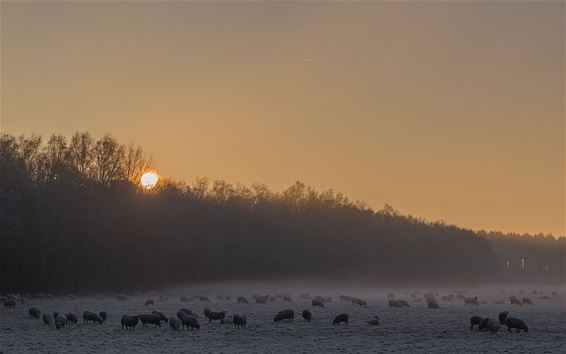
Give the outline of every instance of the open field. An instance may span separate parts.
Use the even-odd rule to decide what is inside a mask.
[[[418,298],[428,290],[434,292],[440,304],[440,309],[427,309],[425,300],[418,302],[409,295],[418,290],[340,291],[328,289],[285,291],[283,287],[259,287],[252,288],[216,285],[209,287],[196,287],[132,295],[128,295],[128,301],[117,300],[115,296],[107,295],[99,302],[95,296],[70,298],[31,299],[13,308],[2,307],[0,311],[0,353],[101,353],[131,353],[234,352],[258,353],[273,352],[407,352],[444,352],[553,353],[566,352],[566,303],[564,289],[544,288],[544,294],[533,294],[530,288],[519,294],[519,288],[509,289],[468,289],[464,296],[478,296],[480,302],[487,302],[478,306],[464,305],[462,300],[442,302],[441,297],[454,291],[447,289],[422,289],[414,296]],[[121,329],[120,319],[123,314],[149,313],[155,309],[173,317],[182,306],[198,313],[201,326],[199,331],[178,330],[173,332],[165,322],[160,328],[137,326],[134,331]],[[496,318],[502,310],[509,310],[511,316],[523,319],[529,327],[529,333],[508,332],[505,326],[496,334],[485,332],[471,331],[469,320],[472,315]],[[80,318],[78,325],[68,325],[61,330],[43,324],[41,319],[32,319],[27,311],[33,305],[48,313],[59,311],[77,313]],[[203,308],[247,315],[248,322],[247,328],[236,328],[231,324],[205,321],[203,314]],[[254,294],[291,294],[293,303],[284,303],[281,298],[266,304],[255,304],[250,296]],[[109,319],[103,324],[83,324],[82,317],[83,310],[106,311]],[[321,308],[313,308],[310,300],[302,299],[298,295],[307,292],[311,295],[333,296],[333,300]],[[274,323],[273,318],[278,311],[289,308],[296,310],[294,323]],[[411,308],[389,308],[387,293],[393,293],[397,299],[406,299]],[[367,308],[340,301],[341,294],[356,296],[368,301]],[[519,298],[530,297],[535,305],[511,306],[507,298],[513,293]],[[341,313],[349,313],[350,321],[348,325],[332,326],[333,317]],[[179,296],[191,297],[196,294],[208,296],[210,303],[194,300],[182,303]],[[303,309],[312,310],[313,322],[306,322],[300,317]],[[376,315],[380,317],[380,326],[371,326],[366,322]],[[238,294],[247,297],[249,304],[236,304]],[[155,306],[144,306],[145,299],[155,299]],[[231,300],[220,300],[217,296],[231,295]],[[161,295],[168,296],[167,301],[157,301]],[[505,299],[505,305],[496,305],[495,301]]]

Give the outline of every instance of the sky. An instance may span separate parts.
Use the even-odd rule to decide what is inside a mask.
[[[107,1],[101,2],[1,1],[1,132],[13,134],[67,134],[87,130],[97,136],[109,133],[122,142],[135,142],[154,158],[159,174],[191,182],[198,176],[245,184],[264,183],[277,192],[300,180],[319,189],[334,188],[379,210],[386,203],[404,213],[475,229],[565,235],[565,1],[458,2],[454,1],[388,2],[257,2]]]

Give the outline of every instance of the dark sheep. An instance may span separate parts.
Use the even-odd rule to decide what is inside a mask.
[[[67,317],[62,313],[55,318],[55,323],[56,329],[60,329],[63,328],[67,321]]]
[[[161,319],[159,315],[151,314],[140,314],[139,316],[140,322],[141,320],[143,327],[147,324],[152,324],[156,325],[153,327],[161,326]]]
[[[312,302],[311,301],[313,307],[325,307],[322,301],[318,299],[313,299]]]
[[[437,309],[439,309],[439,305],[437,301],[434,297],[430,296],[427,296],[426,299],[428,308]]]
[[[394,307],[398,308],[402,307],[401,303],[399,301],[395,300],[389,300],[388,305],[390,307]]]
[[[127,329],[131,329],[133,330],[137,325],[139,321],[139,316],[135,316],[123,315],[121,319],[121,323],[122,329],[126,328]]]
[[[289,296],[284,296],[283,298],[284,302],[289,302],[289,303],[293,302],[292,298]]]
[[[499,321],[502,325],[506,323],[506,320],[509,315],[509,312],[507,311],[502,311],[498,316]]]
[[[45,324],[49,325],[52,321],[52,316],[49,314],[43,314],[42,317],[42,319],[44,323]]]
[[[374,318],[368,321],[368,324],[375,326],[378,326],[380,323],[379,317],[378,316],[374,316]]]
[[[269,298],[269,295],[261,296],[257,296],[256,294],[255,298],[254,296],[256,304],[266,304]]]
[[[233,317],[233,322],[234,326],[238,328],[241,327],[245,327],[247,323],[247,319],[246,316],[237,314],[234,314]]]
[[[28,310],[29,315],[33,318],[39,319],[41,314],[41,313],[40,309],[33,307]]]
[[[531,299],[529,298],[523,298],[522,301],[523,304],[533,305],[533,303]]]
[[[397,300],[398,302],[401,306],[402,307],[410,307],[409,303],[407,301],[403,300]]]
[[[240,304],[248,304],[248,300],[244,297],[242,296],[238,296],[237,299],[237,303]]]
[[[519,331],[523,330],[528,333],[528,328],[524,321],[518,318],[507,317],[505,324],[507,325],[509,333],[510,331],[511,333],[511,329],[514,328],[516,329],[516,332],[521,332]]]
[[[465,298],[464,300],[464,304],[470,305],[479,306],[479,302],[477,296],[472,298],[473,297]]]
[[[66,317],[67,317],[67,322],[72,322],[73,324],[77,324],[78,320],[78,318],[76,314],[72,313],[68,313]]]
[[[294,312],[292,309],[289,309],[278,312],[277,314],[274,318],[274,322],[285,322],[286,319],[289,322],[293,322],[294,316]]]
[[[477,325],[479,326],[483,319],[481,317],[477,316],[472,316],[470,319],[470,321],[471,325],[470,330],[473,330],[473,328],[476,324]]]
[[[185,308],[181,308],[180,311],[180,312],[184,312],[185,314],[190,315],[197,318],[200,316],[198,314],[190,310]],[[205,309],[205,313],[206,311],[208,309]],[[206,317],[206,314],[205,315]]]
[[[103,322],[106,321],[107,317],[107,313],[105,311],[101,311],[100,313],[99,311],[99,316],[102,318]]]
[[[211,311],[211,310],[207,308],[206,307],[203,311],[203,313],[206,319],[207,317],[207,320],[209,315]]]
[[[346,313],[337,315],[333,321],[333,325],[336,325],[342,323],[348,324],[349,318],[348,314],[344,314]]]
[[[160,317],[160,321],[162,322],[166,322],[166,323],[168,322],[168,318],[164,315],[165,314],[159,311],[152,311],[152,314],[156,315]]]
[[[221,320],[225,318],[226,316],[226,311],[217,312],[213,311],[211,311],[209,312],[207,317],[209,321],[210,322],[214,320]]]
[[[144,305],[146,306],[150,305],[154,305],[154,301],[153,299],[150,299],[146,300]]]
[[[168,320],[169,325],[172,330],[178,330],[181,326],[181,321],[179,318],[171,316]]]
[[[518,299],[513,297],[511,298],[510,299],[510,303],[511,305],[522,306],[522,302]]]
[[[100,324],[104,323],[103,322],[103,320],[100,316],[100,315],[90,311],[84,311],[83,316],[83,321],[88,324],[89,322],[93,322],[93,323],[97,322]]]
[[[363,300],[356,298],[352,298],[351,302],[354,304],[361,306],[361,307],[364,306],[364,307],[367,306],[367,302],[364,300]]]
[[[501,324],[497,322],[499,321],[494,320],[490,320],[489,322],[488,320],[487,328],[490,333],[495,334],[496,334],[501,327]]]
[[[352,302],[352,298],[350,296],[342,295],[340,297],[340,301],[345,302]]]
[[[195,329],[199,330],[200,329],[200,325],[197,318],[194,317],[190,315],[186,315],[181,318],[182,327],[185,328],[183,327],[187,326],[187,329],[192,330],[190,329]]]
[[[493,319],[489,318],[483,318],[480,323],[478,327],[478,330],[483,331],[487,330],[488,324],[490,321],[494,321]]]
[[[312,313],[307,309],[306,309],[302,311],[302,316],[305,321],[309,321],[309,323],[312,319]]]

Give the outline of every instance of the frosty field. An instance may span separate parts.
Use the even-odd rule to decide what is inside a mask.
[[[424,301],[416,302],[408,294],[414,290],[389,290],[343,291],[327,289],[285,291],[283,287],[253,288],[214,285],[210,287],[175,289],[168,291],[130,295],[126,302],[107,294],[103,301],[97,301],[96,296],[71,298],[59,297],[48,300],[31,299],[13,308],[1,307],[0,312],[0,353],[175,353],[202,352],[223,353],[350,352],[435,352],[566,353],[566,302],[563,288],[544,289],[545,300],[542,294],[533,295],[531,288],[519,294],[519,287],[512,290],[518,298],[529,297],[535,305],[511,306],[508,300],[512,289],[469,289],[464,296],[476,296],[487,303],[476,306],[464,305],[462,299],[443,303],[440,297],[453,292],[448,289],[422,289],[420,294],[428,290],[436,293],[441,309],[428,309]],[[153,310],[163,311],[168,317],[173,316],[183,307],[198,312],[201,329],[197,331],[180,330],[174,331],[165,323],[160,327],[138,325],[134,330],[121,330],[120,319],[123,314],[149,313]],[[496,335],[471,329],[469,320],[472,315],[495,318],[504,309],[525,321],[529,327],[529,333],[508,332],[504,325]],[[32,319],[28,314],[28,309],[34,305],[47,314],[56,311],[73,312],[79,315],[79,323],[56,331],[54,325],[44,325],[41,319]],[[231,324],[222,324],[217,321],[209,322],[203,316],[203,308],[247,315],[247,328],[236,328]],[[293,299],[293,303],[286,303],[280,298],[269,304],[255,304],[250,296],[254,294],[270,294],[289,293]],[[103,324],[83,324],[82,315],[84,310],[106,311],[109,319]],[[310,300],[300,299],[299,294],[307,292],[311,295],[333,296],[332,300],[322,308],[313,308]],[[289,308],[295,310],[294,323],[274,323],[273,318],[278,311]],[[408,300],[410,308],[389,308],[387,293],[395,293],[395,298]],[[368,307],[363,307],[340,301],[340,294],[357,296],[368,301]],[[351,317],[348,325],[332,326],[332,321],[339,313],[347,313]],[[179,296],[191,297],[196,294],[208,296],[210,303],[194,301],[182,303]],[[304,321],[301,316],[302,309],[309,309],[313,315],[312,323]],[[240,294],[250,300],[250,304],[236,304],[236,298]],[[380,319],[380,326],[371,326],[366,322],[377,315]],[[144,306],[145,299],[155,299],[155,306]],[[231,300],[219,300],[216,295],[231,295]],[[161,295],[168,296],[168,301],[157,301]],[[503,299],[506,304],[498,306],[494,301]]]

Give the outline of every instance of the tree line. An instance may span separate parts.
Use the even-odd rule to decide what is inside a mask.
[[[399,213],[389,206],[377,211],[334,190],[318,191],[298,181],[282,192],[273,192],[262,184],[246,186],[199,178],[192,184],[162,179],[156,188],[147,191],[138,185],[141,174],[152,167],[152,162],[139,146],[121,144],[108,135],[97,139],[86,132],[78,132],[69,139],[55,134],[46,141],[38,136],[0,135],[0,292],[91,292],[147,289],[182,283],[243,279],[249,280],[294,278],[331,279],[356,279],[361,282],[410,284],[451,283],[467,284],[489,281],[535,280],[549,282],[563,281],[565,274],[565,239],[551,236],[510,235],[472,231]]]

